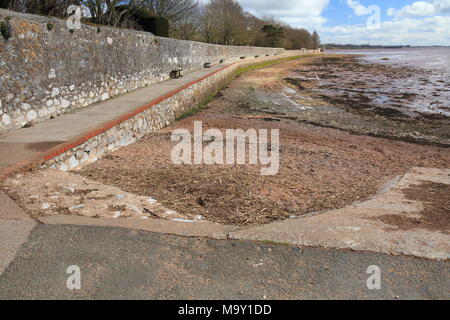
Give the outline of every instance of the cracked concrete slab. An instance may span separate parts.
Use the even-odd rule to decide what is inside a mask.
[[[402,190],[427,182],[450,184],[450,169],[415,168],[408,173],[381,187],[380,191],[370,200],[343,208],[315,214],[311,214],[301,217],[271,224],[247,228],[243,227],[230,226],[204,221],[177,221],[154,219],[147,217],[122,217],[118,219],[111,219],[97,218],[75,215],[62,215],[40,216],[39,221],[44,224],[57,225],[71,225],[117,227],[192,237],[201,237],[219,239],[228,239],[266,241],[301,246],[335,248],[386,253],[396,255],[406,255],[439,260],[448,260],[450,256],[450,234],[436,230],[418,229],[404,230],[380,221],[379,217],[387,215],[395,215],[416,218],[420,218],[423,207],[423,203],[405,198]]]
[[[197,237],[203,237],[217,239],[227,239],[229,233],[238,230],[238,228],[233,226],[220,225],[220,224],[208,222],[183,222],[153,219],[131,218],[109,219],[101,219],[77,216],[68,216],[60,215],[58,216],[48,216],[40,217],[39,221],[44,224],[53,225],[71,225],[90,226],[113,227],[118,227],[151,232],[155,232],[182,236]]]
[[[31,217],[27,214],[11,199],[4,192],[0,190],[0,219],[9,220],[31,220]]]
[[[27,214],[10,198],[4,192],[0,190],[0,276],[14,258],[17,252],[26,240],[37,223]]]
[[[0,220],[0,275],[4,272],[7,267],[15,257],[17,252],[20,248],[26,241],[32,230],[37,225],[36,221],[32,220]]]
[[[302,218],[294,219],[246,229],[230,233],[229,239],[269,241],[302,246],[336,248],[388,253],[395,255],[408,255],[425,258],[441,260],[446,260],[450,258],[450,235],[433,230],[420,229],[402,230],[381,222],[378,218],[384,215],[405,215],[409,217],[421,217],[422,203],[406,199],[401,191],[411,186],[427,182],[450,184],[450,169],[414,168],[411,172],[407,173],[398,183],[388,191],[377,195],[368,201],[340,209]]]

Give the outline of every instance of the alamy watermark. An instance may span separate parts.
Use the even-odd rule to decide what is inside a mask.
[[[381,8],[376,5],[371,5],[367,7],[363,5],[358,1],[354,0],[347,0],[347,4],[353,11],[356,16],[365,16],[370,15],[366,21],[366,28],[370,30],[376,30],[381,29]]]
[[[375,5],[372,5],[367,8],[369,12],[370,16],[368,18],[366,23],[366,27],[370,30],[374,30],[381,29],[381,10],[379,6]]]
[[[380,290],[381,288],[381,268],[375,265],[370,265],[367,269],[366,273],[372,275],[366,280],[366,285],[369,290]]]
[[[171,138],[172,142],[177,142],[171,153],[171,159],[174,164],[179,165],[198,165],[202,164],[211,165],[242,165],[246,164],[263,166],[260,171],[262,175],[266,176],[271,175],[276,175],[279,170],[279,129],[274,129],[270,130],[270,141],[269,138],[269,130],[265,129],[249,129],[245,131],[241,129],[226,129],[224,134],[222,130],[216,129],[209,129],[203,133],[203,123],[200,121],[194,121],[194,131],[192,136],[190,131],[186,129],[178,129],[173,132]]]
[[[75,265],[71,265],[66,269],[66,273],[70,275],[67,279],[66,283],[67,289],[72,290],[81,290],[81,270],[79,266]]]
[[[81,25],[82,11],[80,6],[72,5],[71,5],[67,8],[68,20],[67,18],[66,24],[69,30],[77,30],[81,29]]]

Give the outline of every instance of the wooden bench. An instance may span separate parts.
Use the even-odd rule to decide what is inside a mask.
[[[177,79],[182,77],[182,73],[183,69],[179,68],[180,69],[177,69],[170,71],[170,78],[173,79]]]

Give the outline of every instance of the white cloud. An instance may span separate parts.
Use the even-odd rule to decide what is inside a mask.
[[[313,29],[321,26],[326,23],[327,20],[323,17],[321,15],[323,11],[329,4],[329,0],[281,0],[277,1],[271,0],[240,0],[239,2],[244,8],[257,16],[261,17],[269,15],[276,17],[278,19],[295,27],[301,27]]]
[[[423,17],[450,13],[450,0],[435,0],[433,1],[416,1],[399,9],[389,8],[387,14],[392,17],[398,18],[407,17]]]
[[[450,17],[446,16],[435,16],[423,18],[406,18],[382,22],[380,29],[376,30],[368,30],[364,25],[345,25],[323,28],[320,31],[324,43],[343,43],[364,44],[407,45],[405,44],[416,45],[450,45],[450,33],[447,31],[450,30]]]
[[[450,14],[450,0],[437,0],[439,1],[434,1],[434,4],[438,13],[443,14]]]
[[[347,5],[351,8],[352,8],[355,14],[355,15],[360,16],[367,15],[372,13],[372,11],[369,7],[365,7],[365,6],[359,3],[359,1],[351,0],[347,0]]]
[[[259,17],[271,16],[294,27],[301,27],[311,29],[315,29],[325,24],[328,21],[322,15],[323,10],[328,6],[330,0],[237,0],[245,10]],[[209,1],[207,0],[201,0],[201,2],[206,3]]]

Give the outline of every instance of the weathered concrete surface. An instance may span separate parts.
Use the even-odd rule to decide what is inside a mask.
[[[167,234],[192,237],[200,237],[216,239],[220,240],[227,239],[229,232],[238,230],[238,227],[229,226],[208,222],[183,222],[167,220],[131,218],[111,219],[101,219],[77,216],[58,215],[56,216],[48,216],[40,217],[39,221],[44,224],[53,225],[68,225],[89,226],[112,227],[118,227],[151,232],[157,232],[163,234]]]
[[[4,192],[0,190],[0,275],[14,258],[17,251],[26,240],[32,230],[37,224],[37,223],[11,200]]]
[[[155,199],[128,193],[116,187],[103,184],[75,174],[52,169],[48,169],[18,176],[6,180],[3,185],[4,189],[17,200],[26,211],[35,218],[42,215],[61,215],[61,214],[114,219],[128,217],[135,217],[143,219],[152,218],[171,219],[187,219],[189,218],[165,207]]]
[[[33,232],[28,242],[23,246],[15,260],[0,278],[0,299],[259,299],[449,299],[450,272],[449,263],[375,253],[282,246],[246,241],[224,241],[179,237],[115,228],[39,225]],[[66,285],[69,275],[65,272],[70,265],[79,265],[81,272],[81,290],[69,291]],[[377,265],[381,270],[381,290],[367,290],[366,283],[368,278],[367,267]]]
[[[35,173],[11,180],[11,186],[22,200],[24,207],[44,224],[64,224],[119,227],[178,235],[209,238],[269,241],[299,246],[337,248],[387,253],[397,255],[406,255],[446,261],[450,256],[450,236],[435,230],[417,229],[403,230],[384,223],[377,218],[384,215],[401,215],[409,217],[419,217],[423,206],[421,202],[405,199],[402,190],[426,181],[450,184],[449,170],[424,168],[416,168],[400,179],[394,179],[392,183],[383,186],[379,193],[370,200],[344,208],[261,226],[246,228],[195,221],[195,218],[189,217],[194,222],[184,222],[172,221],[171,215],[160,214],[165,220],[154,219],[151,213],[154,209],[127,217],[126,211],[119,219],[112,219],[115,212],[109,212],[108,207],[133,204],[142,198],[99,183],[90,184],[75,175],[54,170]],[[54,193],[53,184],[59,186],[59,190],[74,189],[67,195],[63,191]],[[41,208],[43,202],[48,203],[48,208]],[[118,199],[114,194],[122,194],[123,198]],[[30,181],[39,182],[31,185]],[[42,189],[43,193],[36,196]]]
[[[0,191],[0,220],[31,220],[31,217],[24,212],[20,207],[1,190]]]
[[[445,260],[450,258],[450,236],[440,232],[421,229],[405,230],[399,230],[378,220],[377,217],[384,215],[406,215],[410,217],[420,217],[422,203],[405,199],[402,190],[425,181],[450,184],[450,170],[440,169],[416,168],[411,172],[405,175],[397,185],[385,193],[379,194],[367,202],[353,205],[342,209],[334,210],[311,216],[246,229],[230,233],[229,238],[234,239],[257,240],[265,240],[302,246],[308,246],[332,248],[340,248],[387,253],[397,255],[408,255],[433,259]]]
[[[0,274],[4,271],[9,264],[14,258],[17,252],[26,240],[30,233],[37,224],[34,220],[24,220],[20,221],[16,220],[0,220]]]

